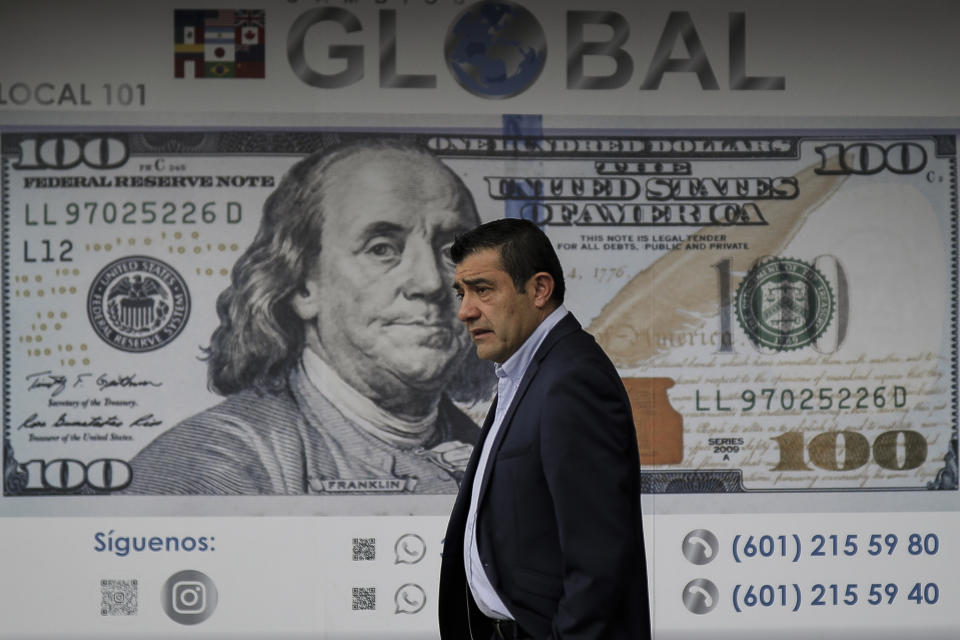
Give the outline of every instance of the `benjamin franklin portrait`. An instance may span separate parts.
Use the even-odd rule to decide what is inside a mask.
[[[128,493],[167,494],[240,494],[453,493],[480,429],[458,406],[487,398],[493,385],[492,372],[474,355],[467,333],[456,317],[452,263],[447,252],[455,237],[480,223],[473,198],[459,177],[426,150],[392,139],[368,139],[331,146],[296,163],[265,202],[257,235],[232,268],[230,284],[217,299],[218,325],[205,352],[210,388],[225,397],[222,402],[174,426],[143,449],[132,461],[133,477]]]

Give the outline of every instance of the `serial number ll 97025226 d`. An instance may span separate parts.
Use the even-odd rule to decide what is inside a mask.
[[[805,411],[856,410],[894,408],[903,408],[907,403],[907,389],[901,385],[889,386],[881,385],[874,387],[805,388],[796,391],[792,389],[762,388],[758,390],[746,389],[739,393],[740,407],[731,406],[723,401],[719,388],[715,393],[715,398],[711,398],[708,394],[701,395],[700,390],[695,390],[695,402],[697,411],[726,411],[738,409],[744,412],[759,411]]]
[[[170,201],[159,202],[153,201],[130,202],[88,202],[79,203],[72,202],[65,205],[66,225],[83,224],[213,224],[219,222],[230,224],[236,224],[242,221],[242,207],[240,203],[231,201],[225,202],[210,201],[203,203],[187,201],[177,203]]]

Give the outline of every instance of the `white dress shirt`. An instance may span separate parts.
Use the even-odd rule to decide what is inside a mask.
[[[479,495],[492,445],[502,424],[506,411],[512,402],[517,389],[536,352],[548,334],[568,312],[564,306],[560,304],[534,331],[514,354],[502,364],[495,364],[495,372],[498,378],[498,389],[494,421],[483,443],[475,477],[473,481],[470,504],[466,524],[464,543],[464,561],[468,585],[479,608],[489,618],[514,619],[491,584],[480,559],[476,538],[476,527]]]

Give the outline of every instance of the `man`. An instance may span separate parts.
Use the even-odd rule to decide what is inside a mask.
[[[425,150],[390,140],[362,140],[316,153],[293,166],[267,201],[256,238],[234,266],[230,287],[221,294],[216,305],[220,321],[207,352],[210,386],[228,399],[163,433],[134,458],[131,492],[161,494],[454,493],[479,428],[450,401],[460,382],[451,379],[456,371],[471,370],[468,336],[454,316],[453,270],[447,251],[455,236],[478,223],[474,200],[458,177]]]
[[[487,223],[458,238],[451,251],[456,267],[455,288],[461,300],[458,317],[466,324],[480,358],[493,361],[499,381],[498,394],[484,424],[481,442],[471,455],[445,537],[440,584],[440,629],[443,640],[522,638],[561,640],[642,640],[650,636],[647,589],[640,508],[639,458],[628,398],[613,364],[563,305],[564,279],[558,259],[546,234],[527,220],[505,219]]]

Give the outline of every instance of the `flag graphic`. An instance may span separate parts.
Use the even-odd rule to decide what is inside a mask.
[[[265,12],[261,10],[241,10],[237,12],[237,18],[242,26],[250,26],[263,28],[264,24]]]
[[[240,45],[255,45],[260,44],[260,29],[253,27],[245,26],[240,28]]]
[[[265,11],[261,10],[174,10],[174,77],[179,78],[265,78]]]

